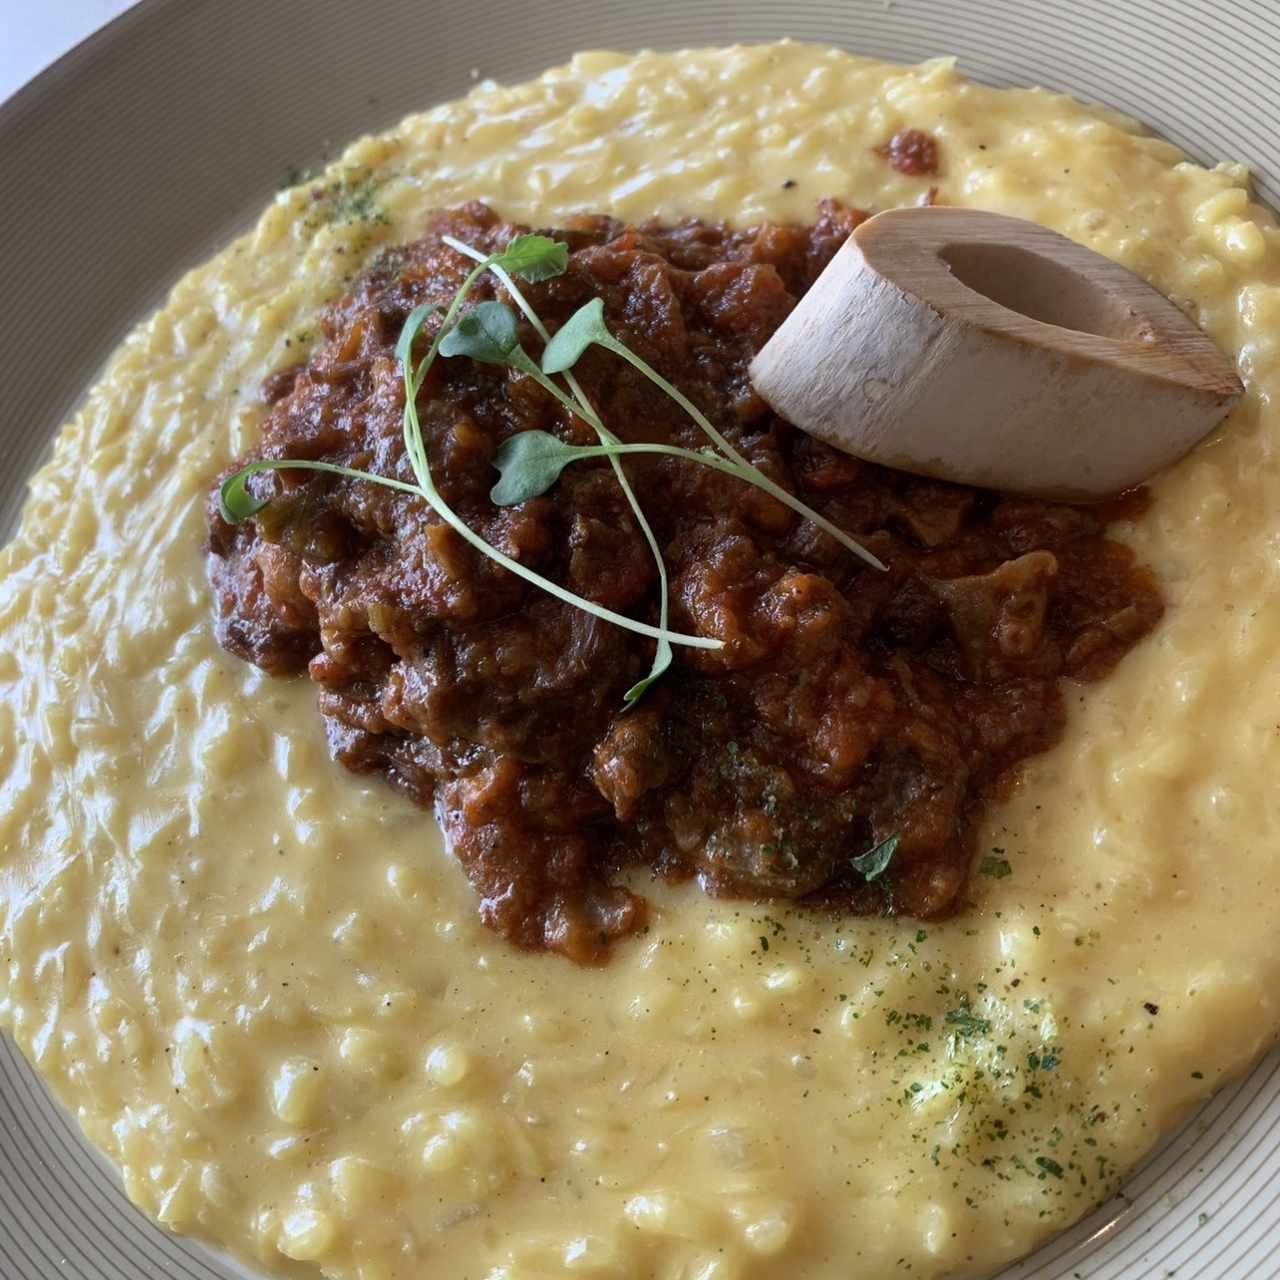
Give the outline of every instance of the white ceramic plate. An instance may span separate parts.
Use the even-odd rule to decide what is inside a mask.
[[[542,0],[469,0],[461,5],[439,0],[145,0],[0,106],[0,536],[13,524],[27,476],[104,357],[177,276],[250,220],[291,168],[318,160],[336,144],[467,89],[477,73],[508,81],[526,78],[586,47],[674,47],[794,36],[901,62],[955,52],[968,74],[995,83],[1039,83],[1136,114],[1203,162],[1237,158],[1251,164],[1262,196],[1280,204],[1280,4],[1275,0],[896,0]],[[1203,1109],[1132,1181],[1124,1196],[1002,1277],[1008,1280],[1265,1280],[1280,1275],[1280,1058],[1278,1053]],[[54,1106],[11,1042],[0,1037],[0,1280],[229,1280],[246,1272],[154,1227],[125,1200],[108,1168],[84,1145],[73,1120]]]

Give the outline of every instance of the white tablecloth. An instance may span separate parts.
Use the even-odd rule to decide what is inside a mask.
[[[23,84],[77,43],[129,7],[133,0],[0,0],[0,101],[6,99]]]

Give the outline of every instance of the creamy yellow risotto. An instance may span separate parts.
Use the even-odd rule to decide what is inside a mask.
[[[250,233],[179,283],[165,307],[127,339],[36,479],[19,535],[0,561],[0,1021],[121,1170],[130,1196],[168,1227],[216,1241],[274,1272],[309,1262],[336,1280],[523,1280],[564,1275],[662,1280],[973,1275],[1020,1254],[1106,1197],[1162,1132],[1272,1041],[1280,1021],[1265,994],[1280,983],[1277,767],[1280,741],[1280,235],[1235,165],[1205,171],[1125,119],[1040,91],[996,91],[967,83],[945,60],[901,70],[818,48],[784,45],[634,57],[594,52],[513,90],[489,86],[351,147],[320,181],[282,192]],[[260,379],[308,351],[318,311],[382,245],[412,238],[429,210],[475,198],[540,227],[572,212],[808,221],[825,195],[873,210],[917,201],[932,184],[940,200],[1034,218],[1121,261],[1177,300],[1238,360],[1249,391],[1223,430],[1155,484],[1153,513],[1121,531],[1160,575],[1171,605],[1163,624],[1109,679],[1074,694],[1066,739],[1034,764],[983,833],[973,910],[945,924],[819,918],[652,887],[654,927],[598,971],[515,949],[478,924],[471,892],[421,809],[329,762],[308,681],[274,681],[217,648],[202,562],[203,504],[210,478],[256,439]],[[871,149],[905,127],[929,131],[941,146],[938,177],[902,176]]]

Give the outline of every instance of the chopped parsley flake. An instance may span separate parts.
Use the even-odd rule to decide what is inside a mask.
[[[957,1034],[964,1036],[979,1036],[989,1034],[992,1025],[989,1020],[976,1016],[966,1009],[949,1010],[945,1016],[946,1024],[954,1028]]]
[[[887,869],[899,844],[899,836],[892,835],[869,850],[851,860],[851,866],[869,882],[875,880]]]
[[[995,851],[982,859],[979,865],[979,870],[982,874],[995,879],[1001,879],[1010,876],[1012,869],[1008,860],[1002,857],[997,857]]]

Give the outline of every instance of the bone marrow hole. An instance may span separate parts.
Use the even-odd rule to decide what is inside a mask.
[[[998,305],[1030,319],[1088,335],[1127,341],[1141,341],[1149,329],[1149,323],[1121,298],[1055,260],[1017,245],[979,243],[948,245],[939,254],[959,282]]]

